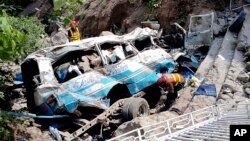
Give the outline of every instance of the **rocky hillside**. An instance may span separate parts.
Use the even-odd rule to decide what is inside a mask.
[[[126,32],[130,31],[136,27],[141,26],[141,22],[147,20],[158,20],[162,27],[167,31],[168,31],[172,22],[177,22],[184,26],[188,18],[187,18],[190,13],[201,13],[208,10],[224,10],[224,8],[228,6],[229,0],[196,0],[194,1],[188,0],[129,0],[86,0],[85,4],[78,4],[71,15],[66,16],[77,19],[79,23],[83,35],[99,35],[103,31],[108,30]],[[56,12],[53,8],[53,4],[48,0],[38,0],[31,4],[19,15],[34,15],[39,17],[44,20],[46,20],[46,18],[50,12]],[[61,10],[60,13],[64,14],[65,10]],[[47,23],[51,27],[51,23]],[[36,10],[37,7],[40,10]]]

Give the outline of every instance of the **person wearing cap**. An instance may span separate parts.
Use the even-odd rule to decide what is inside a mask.
[[[182,88],[183,88],[185,82],[185,78],[182,74],[178,73],[169,73],[167,72],[167,68],[163,68],[166,70],[162,72],[162,76],[157,80],[157,84],[161,90],[161,94],[162,93],[159,101],[158,102],[156,107],[159,108],[166,103],[165,104],[165,109],[168,109],[176,98],[178,97],[178,91]],[[157,109],[159,110],[161,109]]]
[[[81,39],[81,37],[78,27],[77,28],[78,24],[77,21],[73,20],[73,22],[72,20],[70,25],[71,27],[68,31],[69,40],[72,41],[77,41]]]

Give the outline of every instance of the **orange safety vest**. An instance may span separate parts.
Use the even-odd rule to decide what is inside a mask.
[[[184,82],[184,78],[181,74],[177,73],[173,73],[171,74],[163,74],[162,78],[163,77],[165,79],[166,83],[174,83],[172,84],[177,85]]]
[[[76,31],[72,32],[74,31],[71,29],[69,30],[71,34],[70,37],[71,41],[76,41],[80,40],[80,33],[77,27],[76,26]]]

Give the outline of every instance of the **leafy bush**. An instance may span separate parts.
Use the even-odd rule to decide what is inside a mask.
[[[77,5],[84,5],[86,2],[86,0],[53,0],[54,11],[48,15],[50,22],[54,22],[57,21],[62,22],[66,25],[70,23],[71,19],[74,19],[75,17],[75,15],[78,11]]]
[[[12,134],[11,130],[8,125],[9,124],[13,121],[13,118],[12,118],[7,114],[4,112],[0,111],[0,140],[6,141],[4,140],[10,140],[13,135]]]
[[[151,10],[155,9],[156,8],[160,7],[162,0],[144,0],[144,2],[145,2],[147,7]]]
[[[14,117],[3,111],[0,111],[0,140],[3,141],[20,140],[20,137],[22,137],[22,140],[27,140],[27,138],[25,138],[24,134],[28,135],[28,133],[25,133],[25,128],[30,127],[32,125],[32,121],[28,118],[22,117]]]
[[[23,53],[23,52],[27,47],[27,45],[25,43],[26,38],[27,36],[22,32],[16,29],[12,28],[13,27],[9,24],[9,20],[7,15],[6,14],[2,14],[4,15],[0,16],[0,59],[5,60],[15,60],[13,59],[17,56],[21,56]]]
[[[42,44],[39,44],[38,40],[39,40],[41,35],[45,34],[44,29],[45,26],[40,23],[38,19],[33,17],[31,18],[23,18],[13,17],[8,15],[3,11],[4,12],[0,12],[0,59],[3,60],[10,60],[12,61],[19,58],[24,57],[28,54],[34,51],[40,47],[42,47]]]
[[[24,54],[25,56],[30,53],[33,52],[39,48],[44,47],[46,47],[37,40],[40,40],[41,38],[41,36],[46,35],[45,30],[45,25],[44,25],[35,17],[24,18],[14,17],[9,17],[9,23],[13,28],[18,30],[22,32],[26,35],[25,44],[29,45],[28,46],[28,47],[25,51],[24,49]]]

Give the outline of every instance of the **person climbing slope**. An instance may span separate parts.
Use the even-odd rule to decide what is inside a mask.
[[[78,24],[77,21],[73,20],[73,22],[72,20],[70,25],[71,27],[68,31],[68,36],[70,41],[72,42],[73,41],[77,41],[81,39],[81,36],[78,28]]]

